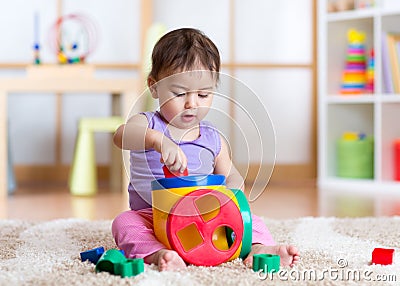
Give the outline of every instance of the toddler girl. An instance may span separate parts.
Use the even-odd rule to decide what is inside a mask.
[[[130,150],[130,183],[128,189],[131,210],[124,212],[115,218],[112,225],[112,231],[116,244],[131,258],[144,258],[145,263],[155,263],[160,271],[179,269],[187,266],[178,253],[165,247],[154,235],[151,202],[151,181],[165,177],[161,168],[166,165],[171,172],[183,172],[187,167],[190,175],[219,174],[226,176],[226,184],[228,188],[244,189],[244,180],[232,163],[227,142],[211,124],[203,120],[211,106],[215,89],[219,78],[220,58],[218,50],[212,41],[200,31],[192,28],[183,28],[169,32],[158,41],[153,50],[152,57],[152,68],[147,80],[152,97],[159,100],[159,111],[136,114],[129,119],[126,124],[120,126],[115,133],[114,142],[119,148]],[[276,245],[270,233],[260,218],[252,215],[252,250],[244,262],[251,266],[253,253],[262,253],[278,254],[281,258],[281,264],[293,266],[299,259],[299,253],[296,247],[289,245]]]

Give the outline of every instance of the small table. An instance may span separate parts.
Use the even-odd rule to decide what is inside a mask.
[[[7,143],[7,130],[8,126],[7,121],[7,96],[12,93],[30,93],[34,94],[45,93],[110,93],[112,96],[112,111],[113,115],[127,116],[130,112],[130,108],[139,97],[138,86],[138,80],[133,78],[121,79],[97,78],[93,76],[93,68],[90,66],[70,66],[42,66],[28,68],[28,76],[24,78],[0,78],[0,178],[0,198],[7,198]]]

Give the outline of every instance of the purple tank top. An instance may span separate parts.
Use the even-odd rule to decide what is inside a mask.
[[[189,175],[195,175],[214,174],[215,159],[221,150],[221,144],[219,132],[208,121],[200,121],[200,134],[198,138],[192,141],[182,141],[178,142],[171,138],[165,122],[163,121],[159,112],[145,112],[143,113],[147,118],[149,123],[148,127],[163,133],[174,142],[179,145],[187,157],[188,161],[188,169]],[[151,181],[162,178],[164,178],[162,167],[163,166],[160,162],[161,155],[153,149],[142,151],[130,151],[130,183],[128,188],[130,207],[133,211],[151,207]]]

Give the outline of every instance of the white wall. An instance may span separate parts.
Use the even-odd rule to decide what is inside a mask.
[[[306,64],[311,62],[312,34],[311,0],[236,0],[235,45],[235,60],[239,62],[254,63],[301,63]],[[277,162],[285,164],[307,163],[310,159],[311,95],[311,73],[305,69],[272,69],[266,70],[242,69],[237,71],[236,78],[249,88],[245,93],[240,89],[241,95],[228,90],[229,82],[222,88],[222,93],[234,96],[235,100],[246,101],[250,115],[261,103],[266,107],[273,122],[277,138]],[[100,43],[88,62],[99,63],[107,62],[136,63],[140,61],[140,22],[139,0],[64,0],[66,13],[74,13],[83,12],[96,21],[100,35]],[[25,94],[10,95],[8,106],[11,138],[15,164],[50,164],[54,162],[55,124],[55,100],[52,94],[35,95]],[[41,58],[47,63],[55,63],[55,57],[46,44],[48,30],[55,18],[55,1],[43,0],[14,0],[0,3],[0,22],[2,41],[0,48],[0,62],[31,62],[32,56],[34,11],[38,11],[40,16],[40,40],[42,44]],[[204,31],[219,47],[223,62],[228,61],[232,55],[229,46],[229,0],[205,0],[201,1],[189,0],[154,0],[154,20],[165,24],[169,30],[184,26],[196,27]],[[80,116],[106,116],[110,114],[110,98],[107,94],[94,95],[88,94],[74,95],[66,94],[63,98],[62,162],[67,164],[71,161],[77,123]],[[109,135],[97,135],[97,162],[104,163],[108,161]],[[98,76],[137,76],[134,71],[100,71]],[[24,71],[8,70],[0,70],[0,76],[24,76]],[[215,107],[227,111],[228,101],[221,97],[216,102]],[[217,121],[219,127],[227,132],[229,117]],[[244,162],[249,158],[241,152],[236,152],[236,161]],[[255,152],[249,157],[253,161],[259,160],[260,149],[254,147]],[[271,146],[269,144],[263,154],[269,159]],[[241,148],[240,139],[236,138],[236,145]],[[216,113],[209,118],[217,118],[221,113]],[[247,92],[251,94],[251,101],[245,96]],[[246,124],[246,119],[240,123],[247,129]]]
[[[272,120],[276,135],[276,153],[277,162],[281,164],[295,164],[308,163],[310,159],[311,129],[312,75],[309,69],[270,69],[266,70],[252,69],[237,70],[235,77],[236,86],[240,91],[229,91],[229,83],[224,83],[223,90],[228,97],[233,97],[240,104],[246,104],[250,114],[254,113],[260,103],[265,106]],[[270,63],[285,64],[289,63],[304,64],[310,64],[312,60],[312,0],[235,0],[235,49],[234,58],[237,62],[252,63]],[[184,26],[196,27],[204,31],[216,44],[220,50],[223,63],[230,59],[232,52],[229,48],[229,0],[216,1],[212,0],[195,1],[179,0],[154,0],[155,6],[154,20],[165,24],[169,30]],[[245,133],[247,140],[235,129],[235,137],[230,139],[235,141],[235,161],[243,163],[260,161],[260,155],[267,162],[272,159],[273,146],[269,140],[264,138],[262,147],[254,141],[256,131],[252,123],[240,115],[237,106],[237,123]],[[215,120],[218,126],[229,136],[228,118],[222,112],[216,112],[209,117]],[[215,107],[226,111],[229,105],[228,100],[220,97]],[[257,120],[256,126],[269,136],[274,132],[263,124],[262,120]],[[241,150],[251,149],[250,155]],[[269,120],[265,113],[264,120]],[[248,148],[242,144],[250,144]]]

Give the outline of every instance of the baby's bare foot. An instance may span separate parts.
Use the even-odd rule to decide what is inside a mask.
[[[292,245],[281,245],[267,246],[260,244],[254,244],[250,253],[244,261],[245,265],[252,265],[253,259],[253,254],[274,254],[280,256],[280,264],[283,266],[293,266],[298,263],[300,258],[298,248]]]
[[[160,271],[173,270],[177,270],[185,268],[186,266],[185,262],[183,260],[176,251],[165,249],[161,249],[155,253],[147,257],[146,257],[145,261],[148,263],[153,263],[157,265],[158,265],[159,272]]]

